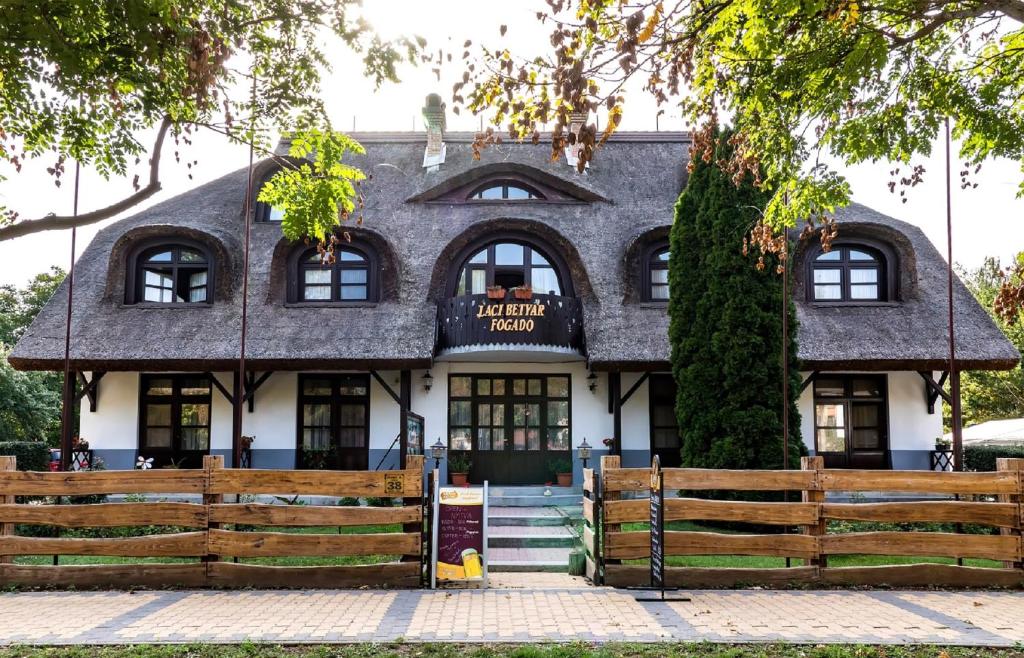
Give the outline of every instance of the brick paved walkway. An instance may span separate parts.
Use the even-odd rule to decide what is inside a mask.
[[[589,587],[576,580],[558,580],[535,575],[525,581],[506,574],[495,583],[502,589],[446,591],[222,591],[56,592],[0,594],[0,644],[92,644],[261,641],[277,643],[303,643],[407,640],[412,641],[510,642],[533,641],[687,641],[746,642],[779,641],[825,643],[928,643],[978,645],[1011,645],[1024,641],[1024,594],[987,592],[690,591],[690,603],[637,602],[637,592]]]

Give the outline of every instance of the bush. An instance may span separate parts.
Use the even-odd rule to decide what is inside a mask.
[[[1007,445],[1003,446],[979,445],[977,446],[968,446],[964,448],[964,469],[970,471],[996,471],[996,458],[1024,458],[1024,445]]]
[[[49,467],[50,455],[48,446],[40,441],[0,441],[0,456],[16,456],[18,470],[27,471],[47,471]]]

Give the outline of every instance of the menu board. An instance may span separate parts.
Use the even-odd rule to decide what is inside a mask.
[[[485,531],[486,517],[485,513],[486,485],[482,488],[439,487],[435,499],[435,566],[434,573],[436,581],[465,581],[486,586],[486,540]]]

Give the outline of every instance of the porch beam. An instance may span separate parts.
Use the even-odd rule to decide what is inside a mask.
[[[620,406],[624,406],[631,397],[638,389],[641,385],[649,379],[650,373],[645,371],[622,397],[620,402]]]
[[[369,371],[373,377],[384,389],[389,396],[401,407],[402,402],[399,396],[384,379],[380,376],[378,372],[374,370]]]
[[[274,371],[268,371],[263,373],[257,378],[254,373],[247,373],[246,378],[246,385],[243,400],[248,403],[248,413],[254,413],[255,395],[256,391],[268,380]]]
[[[106,373],[102,371],[93,371],[91,380],[87,380],[83,372],[79,371],[76,376],[81,385],[81,390],[76,394],[76,399],[80,401],[82,398],[87,396],[90,404],[90,411],[95,412],[98,408],[98,387],[99,381]]]
[[[800,389],[801,395],[817,378],[820,372],[816,371],[813,371],[808,376],[801,384]]]
[[[952,405],[952,396],[943,389],[949,375],[948,371],[943,372],[938,382],[934,380],[930,372],[922,371],[917,372],[925,382],[925,395],[928,414],[935,414],[935,404],[940,396],[946,402]]]
[[[229,404],[234,405],[234,397],[218,379],[213,373],[208,371],[204,374],[210,379],[213,384],[229,403]]]
[[[614,454],[621,455],[622,423],[621,373],[617,371],[608,373],[609,381],[609,392],[613,418],[613,448]]]

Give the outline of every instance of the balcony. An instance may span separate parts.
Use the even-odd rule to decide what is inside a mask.
[[[476,360],[490,353],[498,361],[502,353],[527,351],[556,356],[562,358],[566,355],[585,356],[585,346],[581,303],[577,298],[535,293],[530,300],[504,299],[490,299],[485,295],[467,295],[450,298],[439,302],[435,354],[455,360],[461,354],[472,354]]]

